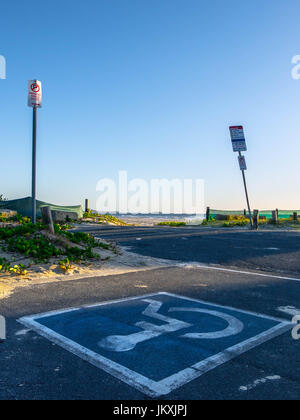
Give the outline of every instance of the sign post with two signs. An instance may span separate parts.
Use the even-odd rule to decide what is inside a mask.
[[[33,108],[33,115],[32,146],[32,223],[36,225],[36,143],[37,121],[37,109],[42,107],[42,85],[40,81],[36,80],[30,80],[28,83],[28,106]]]
[[[232,126],[228,129],[230,129],[231,139],[234,152],[238,152],[238,158],[240,169],[242,172],[244,186],[249,215],[251,228],[253,228],[253,223],[250,205],[247,187],[245,173],[247,169],[246,160],[244,155],[240,152],[247,151],[247,147],[244,132],[243,126]]]

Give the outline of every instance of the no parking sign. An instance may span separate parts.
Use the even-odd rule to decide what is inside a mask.
[[[28,83],[28,106],[31,107],[41,108],[42,106],[42,84],[40,81],[36,80],[29,80]]]

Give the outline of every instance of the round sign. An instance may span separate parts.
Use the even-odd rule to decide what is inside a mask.
[[[38,93],[40,91],[40,87],[37,83],[33,83],[31,86],[31,90],[36,93]]]

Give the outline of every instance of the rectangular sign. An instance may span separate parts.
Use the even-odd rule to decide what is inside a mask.
[[[243,126],[231,126],[230,129],[231,138],[232,142],[233,150],[235,152],[243,151],[247,151],[247,149],[244,132]]]
[[[28,106],[31,107],[41,108],[42,106],[42,84],[40,81],[36,80],[29,80],[28,85]]]
[[[240,170],[247,170],[247,166],[245,158],[245,156],[238,156],[239,166],[240,166]]]

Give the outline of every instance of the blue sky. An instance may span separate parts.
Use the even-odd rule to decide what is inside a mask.
[[[127,170],[129,178],[189,178],[205,180],[206,204],[214,208],[245,208],[242,180],[236,157],[231,148],[228,125],[244,124],[248,147],[246,155],[248,167],[247,178],[251,203],[253,208],[300,208],[299,176],[300,136],[300,82],[291,77],[292,57],[300,53],[300,0],[136,0],[36,1],[12,0],[1,4],[0,27],[0,54],[6,57],[8,78],[0,81],[0,133],[1,143],[0,192],[11,199],[30,195],[31,181],[31,111],[27,106],[27,80],[37,78],[43,82],[43,108],[38,114],[38,198],[59,204],[79,204],[88,196],[93,207],[97,200],[96,184],[100,178],[117,178],[119,170]]]

